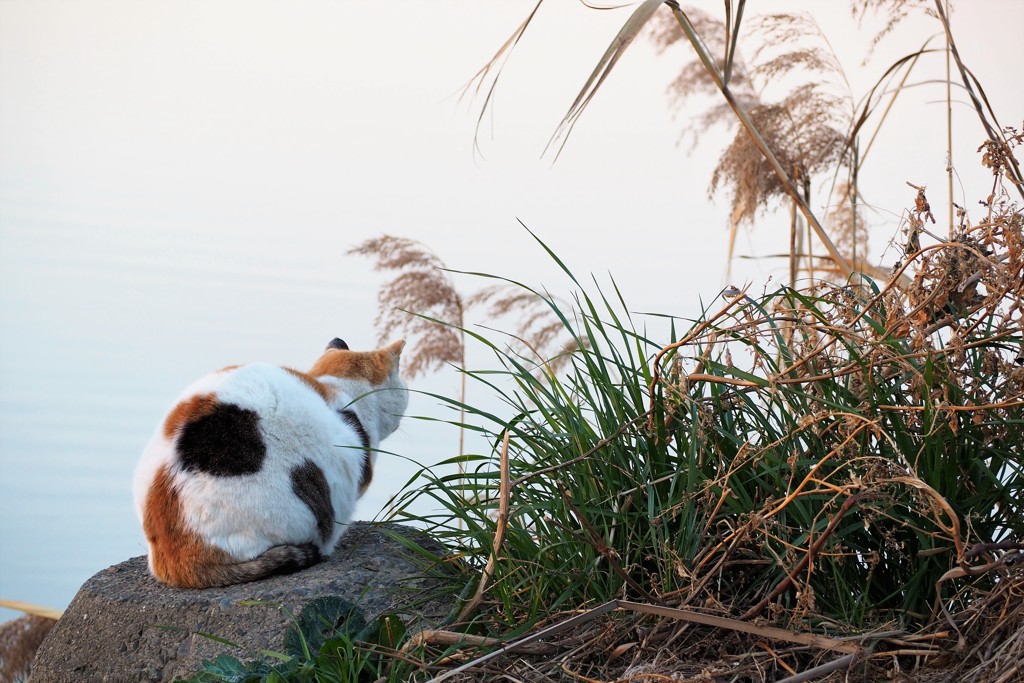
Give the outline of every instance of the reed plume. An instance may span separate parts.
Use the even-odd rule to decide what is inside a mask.
[[[483,288],[469,299],[469,306],[484,308],[489,319],[494,320],[516,316],[515,331],[511,335],[521,347],[518,351],[521,356],[553,373],[566,366],[572,353],[580,349],[586,343],[573,336],[565,336],[565,324],[553,311],[550,304],[554,301],[552,297],[543,297],[533,290],[514,284],[506,283]]]
[[[811,179],[849,170],[853,157],[847,153],[847,135],[854,109],[842,69],[814,20],[805,14],[774,14],[754,18],[750,23],[755,47],[749,64],[729,41],[731,33],[738,29],[702,11],[688,7],[686,14],[712,55],[728,55],[729,90],[784,169],[787,179],[800,190],[804,202],[810,201]],[[729,259],[740,225],[749,224],[774,201],[788,197],[790,188],[744,126],[736,126],[735,134],[713,170],[709,185],[709,197],[725,191],[731,199]],[[718,89],[701,61],[696,58],[683,65],[669,88],[670,95],[680,108],[696,94],[714,95]],[[675,16],[665,13],[654,16],[650,24],[650,38],[660,53],[687,39]],[[725,102],[713,104],[686,125],[691,135],[715,126],[729,126],[736,122],[733,106]],[[793,75],[800,75],[799,84],[771,99],[774,84],[794,81]],[[718,64],[719,71],[726,72],[726,65]]]
[[[474,294],[463,296],[448,276],[445,264],[434,252],[418,241],[389,234],[363,241],[347,253],[373,258],[375,270],[396,272],[395,277],[384,283],[378,293],[379,310],[375,321],[382,344],[397,335],[413,338],[416,342],[402,361],[409,377],[416,377],[450,366],[465,369],[465,345],[466,313],[471,309],[481,309],[491,327],[497,319],[513,317],[515,331],[509,335],[522,346],[520,352],[554,372],[565,364],[567,355],[580,348],[580,340],[564,337],[564,325],[552,308],[550,299],[525,286],[510,282],[484,287]]]
[[[405,372],[414,378],[450,365],[463,368],[465,364],[464,312],[466,307],[463,298],[445,272],[444,265],[440,258],[420,242],[406,238],[384,235],[365,241],[347,253],[373,258],[375,271],[396,272],[395,277],[385,283],[378,292],[379,310],[375,321],[383,344],[397,333],[413,339],[402,361]]]

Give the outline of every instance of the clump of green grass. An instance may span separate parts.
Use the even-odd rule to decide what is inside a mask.
[[[455,619],[514,634],[559,612],[575,611],[617,599],[709,611],[743,620],[762,619],[790,628],[856,633],[883,626],[903,634],[942,623],[966,624],[985,596],[1020,590],[1024,581],[1005,564],[1024,547],[1024,372],[1020,354],[1024,305],[1024,221],[1019,209],[1005,203],[977,225],[962,224],[955,237],[922,247],[911,239],[896,275],[912,274],[909,288],[862,279],[847,285],[819,284],[804,292],[787,286],[755,297],[734,290],[687,327],[672,319],[667,340],[654,340],[636,326],[617,290],[588,292],[552,253],[578,290],[572,309],[539,294],[576,344],[564,372],[537,372],[536,358],[473,334],[496,355],[501,370],[465,374],[500,398],[508,409],[499,415],[440,397],[468,415],[463,427],[486,436],[491,450],[456,458],[465,473],[451,476],[429,470],[396,501],[397,518],[427,525],[472,568]],[[426,497],[441,507],[432,515],[414,515],[410,504]],[[923,216],[911,210],[909,232],[921,231]]]

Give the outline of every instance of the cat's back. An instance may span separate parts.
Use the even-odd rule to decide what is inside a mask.
[[[213,412],[228,410],[232,407],[270,416],[293,405],[306,409],[314,409],[324,404],[324,396],[317,392],[323,388],[312,378],[303,373],[267,363],[251,363],[244,365],[229,366],[204,376],[187,387],[170,410],[163,423],[164,436],[172,437],[183,424],[200,419]]]
[[[311,447],[311,441],[321,441],[339,428],[339,421],[327,405],[319,383],[303,373],[265,363],[231,366],[204,376],[185,389],[163,419],[146,448],[136,476],[136,495],[141,498],[160,465],[169,465],[188,473],[227,477],[256,474],[262,470],[270,452],[284,465],[300,456],[300,452]]]

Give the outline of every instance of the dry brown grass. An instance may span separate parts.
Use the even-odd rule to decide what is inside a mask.
[[[856,107],[843,69],[814,19],[806,14],[771,14],[750,18],[742,43],[751,51],[751,62],[745,61],[738,47],[726,43],[740,28],[738,20],[734,27],[699,9],[686,8],[686,14],[713,55],[725,55],[729,62],[728,87],[786,173],[782,177],[745,126],[737,126],[734,108],[728,103],[713,104],[683,125],[696,140],[697,132],[713,126],[735,128],[734,136],[713,171],[709,185],[709,196],[723,192],[731,199],[729,257],[730,261],[740,225],[750,225],[767,209],[785,201],[795,187],[805,204],[812,202],[812,187],[825,185],[830,195],[823,201],[830,207],[823,222],[839,251],[857,272],[869,272],[867,223],[858,207],[856,180],[862,161],[858,158],[855,125]],[[795,205],[791,213],[790,282],[794,284],[800,270],[813,276],[824,271],[844,276],[835,259],[816,259],[812,251],[813,236],[801,226]],[[695,59],[683,65],[668,91],[680,109],[696,95],[714,95],[716,87],[700,60]],[[674,15],[664,13],[653,16],[650,27],[652,41],[662,51],[688,39]],[[901,3],[882,3],[892,11],[886,33],[912,9]]]

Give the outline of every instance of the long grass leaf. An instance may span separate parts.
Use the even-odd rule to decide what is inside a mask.
[[[477,95],[493,69],[495,74],[488,89],[477,119],[473,142],[474,152],[480,153],[479,140],[479,134],[485,115],[493,105],[493,100],[499,78],[504,65],[514,48],[518,43],[534,18],[544,0],[539,0],[524,20],[491,58],[467,83],[463,88],[460,98],[465,96],[472,89]]]
[[[623,54],[664,0],[645,0],[637,8],[615,36],[568,110],[545,149],[544,153],[558,142],[558,148],[555,158],[561,153],[575,124]]]

